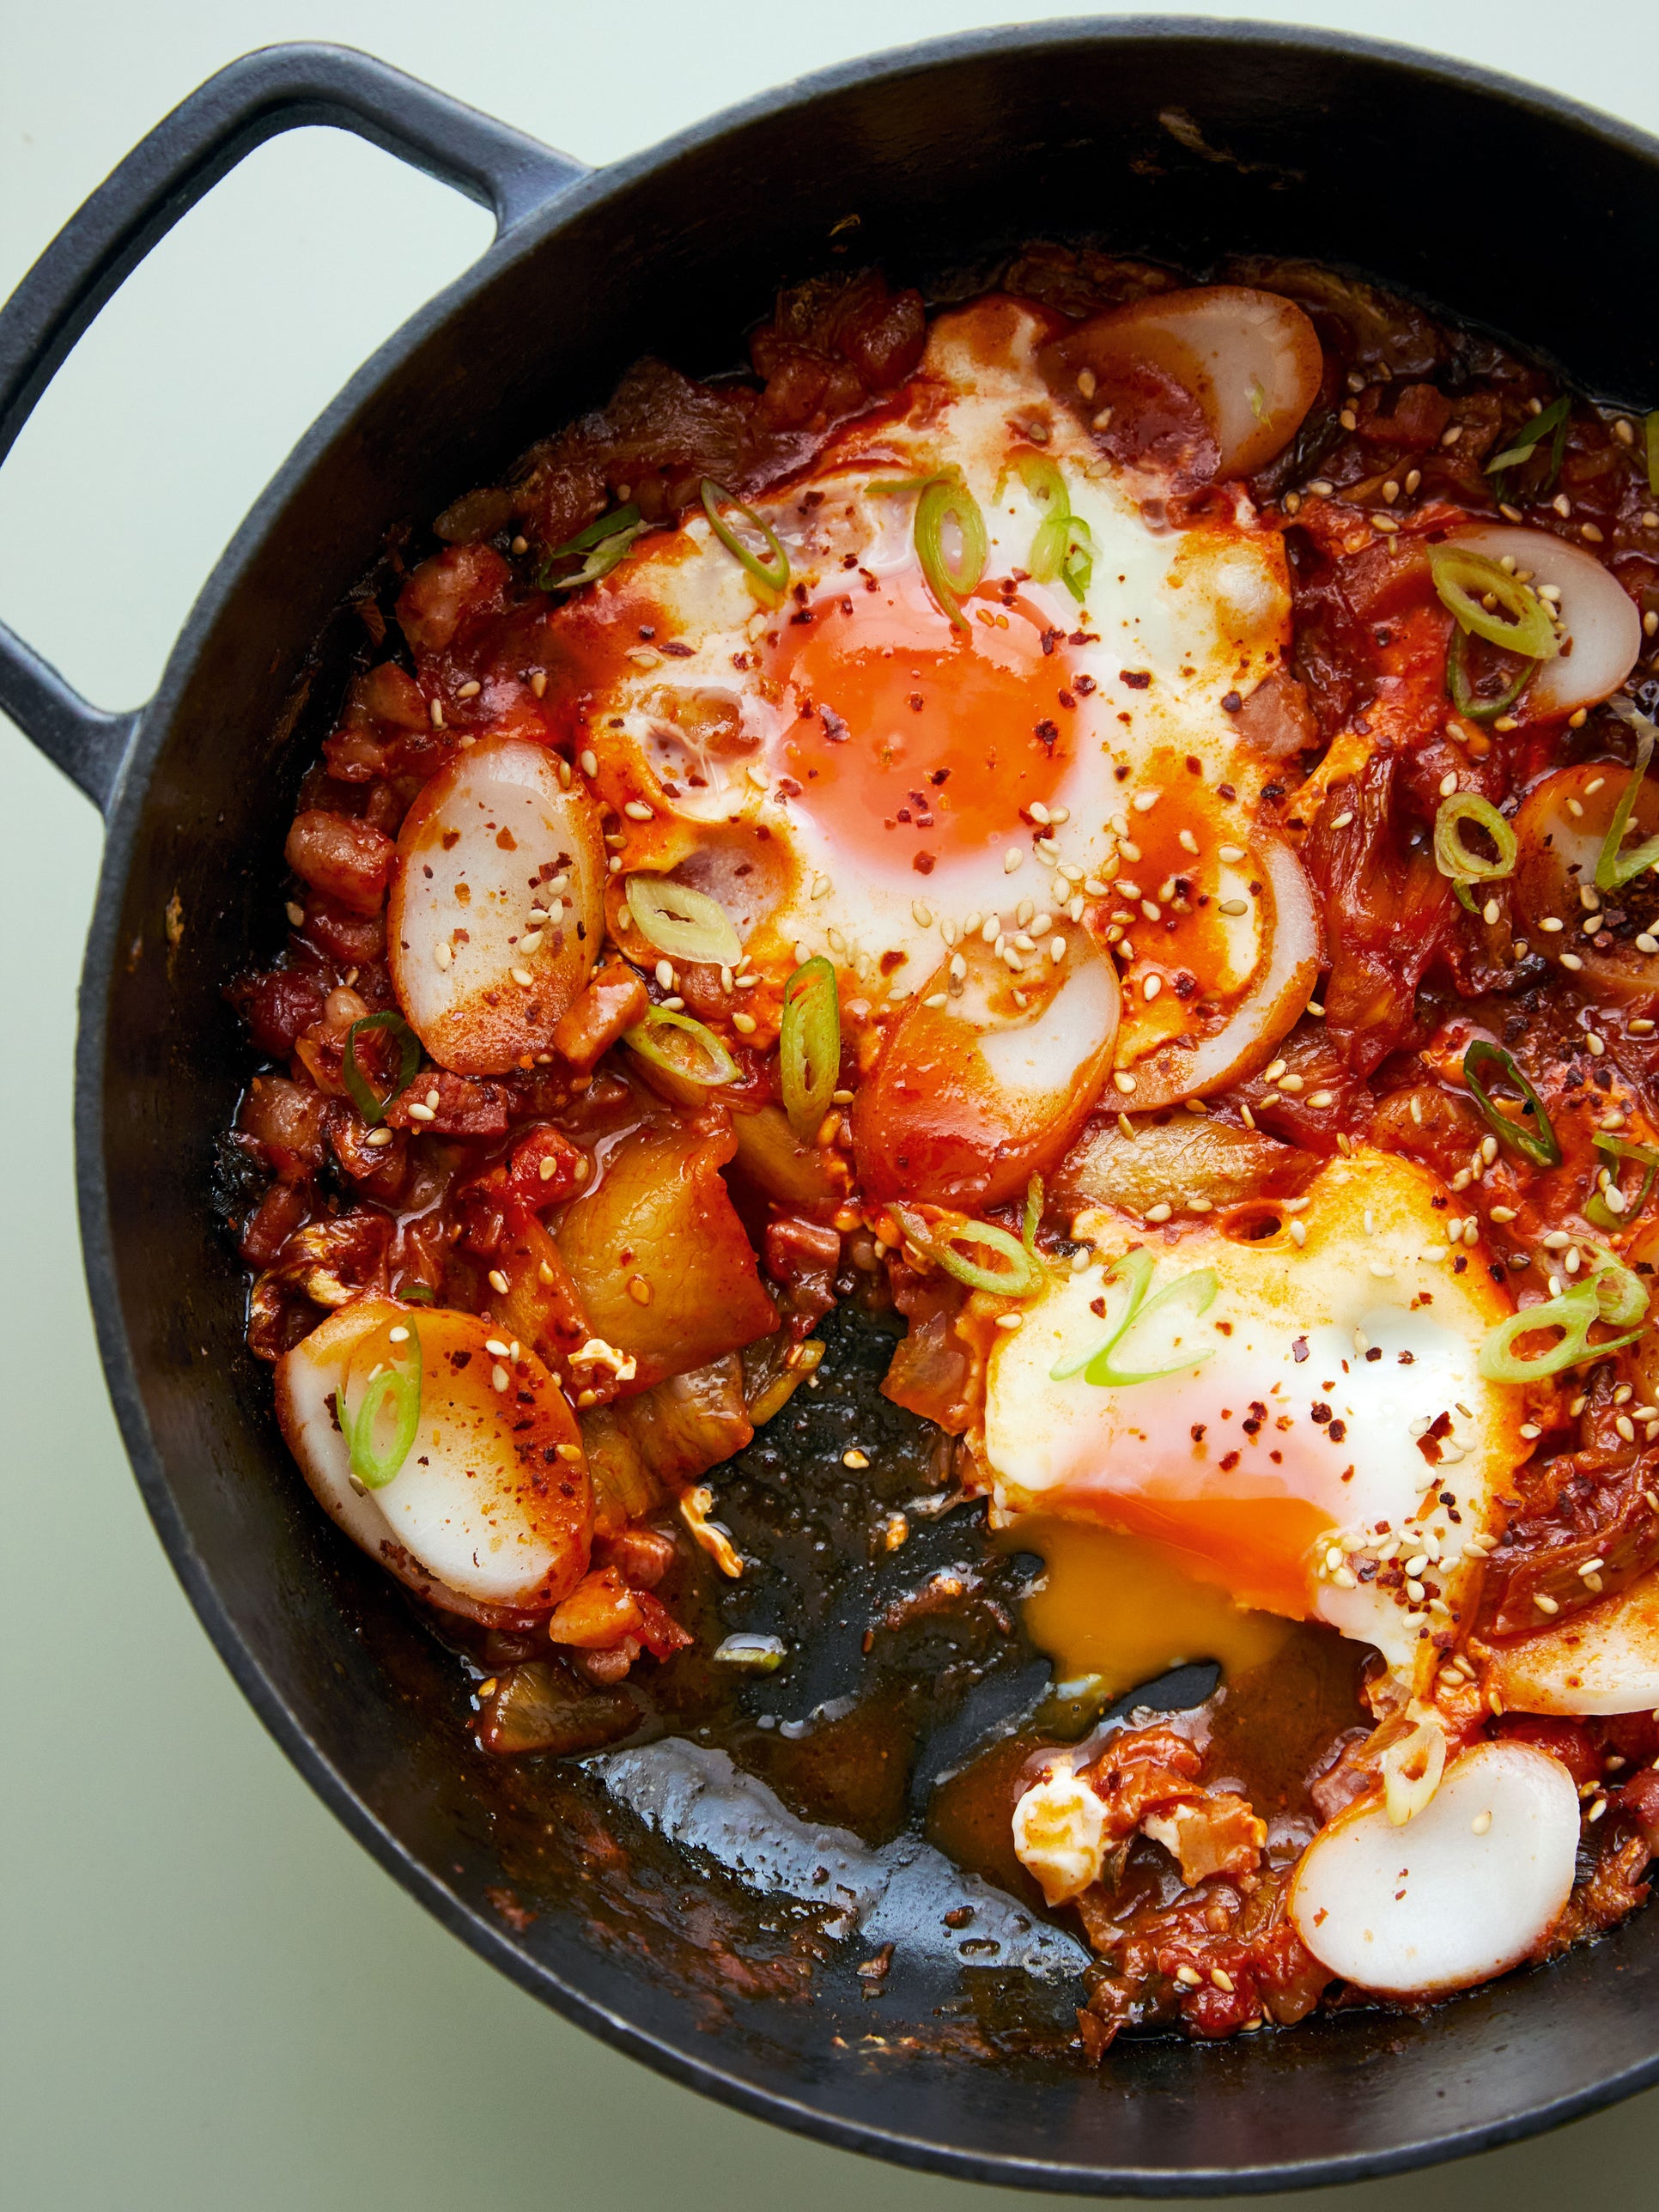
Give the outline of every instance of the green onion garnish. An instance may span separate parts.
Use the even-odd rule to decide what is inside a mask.
[[[1041,1221],[1044,1199],[1044,1180],[1040,1173],[1033,1173],[1028,1183],[1022,1224],[1022,1242],[1028,1252],[1036,1257],[1036,1232]]]
[[[1069,548],[1070,501],[1063,477],[1054,462],[1040,454],[1024,453],[1014,464],[1028,495],[1044,514],[1033,538],[1027,563],[1032,580],[1044,584],[1056,580]]]
[[[1552,1125],[1538,1096],[1508,1052],[1483,1038],[1469,1044],[1462,1064],[1464,1080],[1481,1114],[1501,1141],[1540,1167],[1552,1168],[1561,1164],[1562,1154]],[[1534,1127],[1506,1116],[1483,1082],[1480,1071],[1490,1067],[1506,1079],[1521,1092],[1524,1111],[1534,1117]]]
[[[693,888],[656,875],[636,874],[626,878],[623,898],[636,927],[648,943],[673,959],[700,964],[737,967],[743,957],[743,946],[727,915],[714,899]]]
[[[1435,824],[1434,853],[1437,870],[1465,894],[1469,884],[1507,878],[1513,872],[1518,849],[1515,830],[1490,802],[1473,793],[1461,792],[1446,798],[1439,806]],[[1462,840],[1462,826],[1466,822],[1476,824],[1488,834],[1497,848],[1497,857],[1491,860],[1470,849]]]
[[[779,1042],[779,1072],[784,1109],[795,1134],[803,1143],[812,1140],[838,1082],[841,1054],[841,1022],[836,968],[825,956],[818,955],[803,963],[790,975],[784,990]]]
[[[1485,699],[1475,695],[1468,680],[1467,635],[1462,627],[1455,625],[1447,655],[1447,690],[1455,710],[1463,717],[1480,722],[1494,720],[1514,706],[1536,675],[1540,663],[1529,660],[1499,696]]]
[[[1564,435],[1570,408],[1570,399],[1564,394],[1535,416],[1517,433],[1512,445],[1484,465],[1487,474],[1495,474],[1526,459],[1538,442],[1553,430]]]
[[[929,1222],[907,1207],[892,1208],[909,1241],[930,1255],[947,1273],[970,1288],[1017,1298],[1031,1297],[1042,1285],[1044,1271],[1042,1264],[1015,1237],[1000,1225],[949,1212]],[[988,1266],[969,1257],[963,1246],[995,1255],[1002,1265]]]
[[[1628,700],[1619,698],[1608,702],[1637,734],[1638,743],[1632,771],[1616,806],[1596,864],[1594,881],[1599,891],[1614,891],[1659,861],[1659,835],[1626,850],[1623,849],[1636,797],[1644,780],[1659,734],[1659,728]]]
[[[1462,628],[1492,643],[1537,661],[1553,658],[1559,649],[1549,614],[1535,592],[1492,558],[1452,543],[1430,547],[1430,563],[1436,592]],[[1486,597],[1495,600],[1508,619],[1481,604]]]
[[[720,1039],[700,1021],[681,1012],[653,1004],[640,1024],[623,1032],[623,1042],[641,1059],[670,1075],[703,1088],[716,1087],[738,1079],[739,1069]]]
[[[721,543],[744,567],[763,604],[771,604],[787,592],[791,573],[788,557],[775,533],[757,512],[707,477],[701,484],[702,503],[711,526]],[[740,538],[719,511],[721,503],[729,507],[764,542],[766,558]]]
[[[1641,1320],[1648,1314],[1649,1293],[1637,1275],[1605,1247],[1591,1246],[1595,1262],[1588,1279],[1596,1295],[1600,1319],[1612,1326],[1625,1327]]]
[[[538,589],[568,591],[601,579],[614,568],[634,542],[647,527],[636,504],[630,502],[599,518],[546,555],[537,578]],[[567,575],[555,576],[551,563],[580,553],[586,556],[580,569]]]
[[[1592,1324],[1613,1318],[1606,1310],[1610,1299],[1621,1318],[1631,1319],[1646,1311],[1647,1296],[1627,1270],[1619,1267],[1618,1275],[1627,1276],[1642,1304],[1633,1310],[1627,1287],[1619,1282],[1604,1288],[1601,1272],[1548,1302],[1523,1309],[1495,1326],[1483,1340],[1477,1369],[1485,1379],[1510,1383],[1526,1383],[1624,1348],[1643,1334],[1642,1328],[1593,1346],[1588,1339]],[[1511,1348],[1520,1338],[1549,1327],[1562,1331],[1559,1340],[1541,1354],[1522,1358]]]
[[[1608,1162],[1613,1176],[1616,1180],[1619,1161],[1629,1158],[1646,1170],[1634,1200],[1625,1200],[1621,1211],[1615,1212],[1601,1189],[1593,1194],[1584,1206],[1585,1218],[1608,1232],[1629,1225],[1645,1208],[1659,1172],[1659,1150],[1602,1132],[1595,1132],[1591,1141]]]
[[[1060,579],[1079,605],[1083,602],[1091,580],[1096,548],[1088,525],[1079,518],[1073,516],[1069,520],[1067,549],[1060,566]]]
[[[420,1042],[402,1016],[392,1008],[363,1017],[353,1023],[346,1034],[342,1074],[347,1089],[362,1118],[371,1124],[381,1123],[386,1109],[408,1088],[419,1069],[421,1056]],[[382,1097],[374,1092],[356,1058],[356,1041],[362,1034],[385,1030],[398,1040],[401,1054],[399,1073],[391,1090]]]
[[[988,541],[981,507],[959,473],[953,470],[925,478],[885,481],[871,484],[872,491],[895,494],[920,491],[915,521],[915,541],[923,573],[937,604],[954,626],[965,629],[969,626],[958,602],[975,590],[983,575],[988,554]],[[947,523],[955,525],[959,542],[954,561],[945,551],[944,533]]]
[[[418,1429],[422,1402],[422,1352],[418,1330],[410,1320],[406,1341],[393,1347],[396,1361],[372,1376],[356,1415],[343,1424],[348,1442],[351,1472],[366,1488],[375,1491],[391,1483],[404,1462]],[[392,1417],[392,1432],[383,1445],[380,1441],[388,1411]]]
[[[410,1281],[401,1285],[394,1294],[403,1302],[411,1302],[435,1307],[436,1300],[433,1289],[423,1282]]]
[[[1106,1281],[1122,1280],[1127,1292],[1124,1304],[1108,1337],[1084,1353],[1062,1359],[1051,1370],[1050,1380],[1063,1381],[1082,1371],[1086,1382],[1097,1387],[1128,1387],[1188,1370],[1206,1363],[1214,1353],[1215,1346],[1207,1346],[1176,1363],[1155,1368],[1129,1369],[1116,1365],[1115,1357],[1134,1333],[1158,1310],[1182,1304],[1191,1305],[1194,1320],[1206,1312],[1215,1298],[1218,1279],[1214,1269],[1194,1269],[1171,1280],[1149,1299],[1145,1296],[1155,1269],[1152,1254],[1139,1249],[1122,1256],[1106,1272]]]

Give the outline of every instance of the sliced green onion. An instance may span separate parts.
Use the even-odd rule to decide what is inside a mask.
[[[1129,1337],[1162,1308],[1180,1304],[1190,1305],[1194,1321],[1206,1312],[1217,1293],[1218,1278],[1213,1268],[1194,1270],[1176,1279],[1131,1312],[1112,1341],[1096,1354],[1085,1371],[1085,1381],[1098,1387],[1127,1387],[1190,1370],[1215,1355],[1213,1345],[1172,1364],[1143,1370],[1123,1370],[1115,1365],[1115,1358]]]
[[[539,589],[568,591],[603,578],[616,567],[636,538],[648,527],[636,504],[630,502],[599,519],[547,554],[537,578]],[[580,569],[562,577],[553,574],[552,563],[580,553],[586,556]]]
[[[1646,1170],[1634,1200],[1626,1200],[1621,1211],[1616,1213],[1601,1189],[1593,1194],[1584,1206],[1585,1218],[1604,1231],[1612,1231],[1629,1225],[1644,1210],[1659,1173],[1659,1150],[1602,1132],[1594,1133],[1591,1141],[1608,1162],[1616,1180],[1619,1162],[1626,1159],[1638,1163]]]
[[[1432,546],[1428,555],[1436,592],[1462,627],[1492,643],[1536,660],[1555,657],[1559,647],[1549,615],[1536,593],[1492,559],[1455,543]],[[1486,609],[1480,602],[1492,597],[1509,619]]]
[[[1540,440],[1551,432],[1565,428],[1570,408],[1569,397],[1563,395],[1536,416],[1517,434],[1512,445],[1485,464],[1486,474],[1494,474],[1526,459]]]
[[[1050,1370],[1050,1381],[1066,1381],[1089,1367],[1097,1358],[1108,1352],[1135,1317],[1154,1270],[1153,1255],[1140,1247],[1121,1256],[1105,1271],[1103,1280],[1108,1285],[1121,1279],[1128,1292],[1123,1307],[1105,1339],[1080,1353],[1065,1357]]]
[[[1588,1339],[1591,1325],[1605,1317],[1595,1279],[1581,1283],[1547,1303],[1525,1308],[1493,1327],[1482,1343],[1477,1369],[1485,1379],[1510,1383],[1525,1383],[1618,1351],[1638,1340],[1641,1328],[1593,1346]],[[1520,1338],[1550,1327],[1563,1332],[1558,1342],[1539,1355],[1522,1358],[1511,1349]]]
[[[1013,1297],[1030,1297],[1041,1286],[1044,1272],[1042,1265],[1013,1235],[998,1224],[948,1212],[930,1222],[905,1207],[894,1210],[907,1237],[956,1279],[973,1289]],[[963,1245],[994,1254],[1004,1265],[991,1267],[970,1259],[958,1248]]]
[[[1447,665],[1447,689],[1455,711],[1465,718],[1480,722],[1492,720],[1513,708],[1535,676],[1540,664],[1530,660],[1497,697],[1479,697],[1474,691],[1468,679],[1467,634],[1461,626],[1455,626],[1448,649]]]
[[[653,1005],[640,1024],[624,1032],[623,1042],[641,1058],[670,1075],[702,1088],[715,1087],[738,1079],[739,1070],[721,1041],[701,1022],[680,1012]]]
[[[345,1424],[351,1472],[366,1488],[375,1491],[388,1485],[399,1471],[411,1447],[419,1425],[422,1384],[422,1352],[418,1331],[412,1321],[407,1323],[408,1341],[393,1347],[399,1357],[370,1380],[356,1415]],[[376,1438],[388,1408],[392,1417],[392,1435],[383,1447]]]
[[[1028,1183],[1022,1224],[1022,1242],[1029,1253],[1036,1257],[1036,1237],[1041,1221],[1044,1200],[1044,1180],[1041,1174],[1033,1173]]]
[[[1096,549],[1088,525],[1079,518],[1073,516],[1069,520],[1067,550],[1059,567],[1060,579],[1079,605],[1083,602],[1091,580]]]
[[[705,477],[701,484],[702,503],[711,526],[722,544],[737,558],[749,575],[752,586],[757,584],[769,600],[781,598],[787,588],[791,572],[787,556],[775,532],[754,509],[738,500],[728,490]],[[764,541],[766,559],[740,538],[718,511],[721,503],[731,508]]]
[[[1458,792],[1441,802],[1435,823],[1434,854],[1438,871],[1460,886],[1507,878],[1514,870],[1518,848],[1515,831],[1492,803],[1473,793]],[[1462,841],[1462,823],[1474,823],[1489,835],[1497,848],[1497,858],[1489,860],[1470,849]]]
[[[625,879],[624,899],[635,926],[649,944],[672,958],[697,964],[737,966],[743,957],[743,945],[729,917],[714,899],[695,889],[662,877],[637,874]]]
[[[1508,1052],[1486,1040],[1477,1040],[1468,1047],[1462,1066],[1465,1082],[1480,1112],[1499,1139],[1541,1168],[1559,1166],[1563,1156],[1548,1117],[1536,1093]],[[1506,1078],[1522,1094],[1525,1110],[1535,1119],[1533,1127],[1506,1116],[1483,1082],[1480,1071],[1490,1067]]]
[[[435,1294],[430,1286],[422,1282],[411,1281],[402,1285],[395,1293],[401,1302],[416,1303],[428,1306],[435,1306],[436,1301]]]
[[[915,522],[915,542],[924,575],[938,605],[954,626],[965,629],[969,626],[959,602],[974,591],[983,576],[988,553],[988,541],[982,514],[971,491],[957,473],[936,475],[925,484],[918,501]],[[945,532],[952,524],[960,540],[954,558],[945,551]]]
[[[785,985],[779,1039],[780,1080],[785,1112],[798,1139],[809,1142],[819,1126],[838,1080],[841,1054],[841,1026],[837,979],[835,968],[827,957],[819,954],[796,969]]]
[[[1629,701],[1620,698],[1608,702],[1638,736],[1638,744],[1632,771],[1616,806],[1596,864],[1594,884],[1600,891],[1610,892],[1621,888],[1640,873],[1659,863],[1659,835],[1626,850],[1623,848],[1634,802],[1648,772],[1659,729]]]
[[[1591,1246],[1595,1261],[1589,1279],[1596,1295],[1599,1318],[1613,1327],[1625,1327],[1644,1319],[1650,1304],[1649,1292],[1638,1276],[1606,1247]]]
[[[400,1013],[392,1008],[358,1018],[347,1031],[342,1073],[347,1089],[362,1118],[371,1124],[381,1123],[387,1108],[410,1085],[421,1065],[421,1042]],[[361,1035],[383,1030],[395,1036],[400,1047],[400,1066],[397,1079],[384,1097],[375,1094],[356,1059],[356,1041]]]
[[[1024,453],[1014,465],[1030,497],[1044,513],[1035,535],[1027,563],[1030,577],[1039,583],[1051,582],[1058,577],[1070,544],[1071,512],[1069,496],[1061,472],[1053,461],[1039,454]]]

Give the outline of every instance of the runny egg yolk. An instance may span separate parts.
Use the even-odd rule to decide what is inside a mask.
[[[796,714],[782,740],[785,772],[802,787],[802,802],[833,845],[897,878],[973,857],[1025,835],[1020,811],[1053,802],[1073,763],[1078,697],[1055,632],[1030,608],[969,600],[967,629],[948,623],[915,570],[883,580],[876,594],[859,589],[804,609],[811,620],[785,626],[780,675],[789,688]]]

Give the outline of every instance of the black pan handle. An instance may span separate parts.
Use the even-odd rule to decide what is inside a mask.
[[[190,208],[249,153],[275,135],[314,124],[348,129],[490,208],[503,234],[587,173],[583,165],[362,52],[327,45],[289,44],[252,52],[222,70],[168,114],[99,186],[41,255],[0,312],[0,462],[3,459],[59,366],[122,281]],[[0,707],[103,811],[106,811],[141,709],[114,714],[93,708],[46,662],[0,623]]]

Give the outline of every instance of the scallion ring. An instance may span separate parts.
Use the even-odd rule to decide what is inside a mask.
[[[1638,1277],[1606,1247],[1592,1245],[1593,1263],[1589,1280],[1596,1295],[1599,1318],[1608,1325],[1621,1328],[1643,1321],[1649,1311],[1649,1293]]]
[[[410,1320],[406,1341],[392,1348],[398,1355],[394,1363],[383,1367],[369,1382],[356,1412],[342,1422],[348,1442],[351,1472],[367,1490],[380,1490],[394,1479],[406,1458],[418,1429],[422,1402],[422,1372],[421,1344],[417,1328]],[[379,1440],[389,1411],[392,1418],[392,1435],[383,1445]]]
[[[635,503],[630,502],[599,518],[547,554],[537,578],[538,587],[545,591],[569,591],[602,578],[617,565],[633,543],[648,527]],[[580,569],[565,575],[554,575],[552,563],[580,553],[586,556]]]
[[[1486,474],[1495,474],[1527,459],[1539,441],[1552,432],[1565,428],[1571,403],[1565,394],[1540,411],[1517,433],[1511,445],[1484,465]]]
[[[683,1012],[653,1005],[641,1023],[623,1033],[623,1042],[641,1059],[671,1076],[707,1090],[737,1080],[739,1070],[721,1040],[700,1021]]]
[[[1079,517],[1073,516],[1069,520],[1067,549],[1060,566],[1060,579],[1075,600],[1081,605],[1091,581],[1096,548],[1088,525]]]
[[[1045,1181],[1040,1173],[1033,1173],[1028,1182],[1022,1222],[1022,1242],[1029,1253],[1036,1257],[1036,1232],[1041,1222],[1044,1200]]]
[[[944,1271],[971,1289],[1016,1298],[1028,1297],[1036,1292],[1043,1280],[1043,1267],[1011,1232],[998,1224],[948,1212],[930,1221],[906,1208],[895,1208],[896,1214],[908,1238],[934,1260]],[[1001,1265],[988,1266],[969,1257],[961,1246],[995,1255]]]
[[[841,1030],[838,987],[835,967],[826,957],[818,955],[801,964],[790,976],[784,990],[779,1041],[780,1081],[785,1112],[798,1139],[810,1143],[819,1125],[839,1080]]]
[[[1500,1140],[1541,1168],[1559,1166],[1563,1153],[1541,1102],[1509,1052],[1486,1040],[1478,1039],[1468,1046],[1462,1065],[1465,1083],[1480,1111]],[[1522,1095],[1524,1113],[1533,1117],[1533,1127],[1508,1116],[1492,1096],[1480,1071],[1490,1068],[1506,1079]]]
[[[1050,1370],[1050,1381],[1066,1381],[1077,1375],[1109,1352],[1135,1318],[1153,1273],[1154,1262],[1152,1255],[1141,1247],[1123,1255],[1105,1271],[1103,1280],[1108,1285],[1121,1282],[1127,1292],[1122,1310],[1115,1316],[1106,1337],[1081,1352],[1063,1357]]]
[[[1479,722],[1492,720],[1515,706],[1536,675],[1540,663],[1529,660],[1500,694],[1493,697],[1480,697],[1474,692],[1468,679],[1467,634],[1460,625],[1455,625],[1447,654],[1447,690],[1455,711],[1464,718]]]
[[[1096,1387],[1128,1387],[1188,1371],[1213,1358],[1216,1346],[1209,1346],[1171,1364],[1139,1370],[1120,1368],[1115,1362],[1128,1340],[1163,1308],[1189,1305],[1194,1321],[1206,1312],[1216,1296],[1219,1280],[1215,1269],[1194,1269],[1176,1278],[1132,1311],[1110,1343],[1099,1350],[1085,1370],[1085,1381]]]
[[[408,1088],[418,1071],[421,1060],[421,1042],[401,1014],[392,1008],[362,1017],[352,1024],[346,1035],[342,1073],[346,1088],[363,1121],[376,1125],[383,1121],[386,1109]],[[400,1065],[397,1080],[383,1097],[375,1093],[358,1062],[356,1044],[360,1036],[381,1030],[389,1033],[399,1042]]]
[[[1589,1340],[1589,1329],[1603,1316],[1595,1279],[1576,1284],[1571,1289],[1547,1302],[1523,1309],[1493,1327],[1482,1343],[1477,1370],[1485,1379],[1508,1383],[1527,1383],[1622,1349],[1641,1336],[1641,1328],[1593,1346]],[[1540,1354],[1519,1357],[1512,1348],[1521,1338],[1547,1328],[1560,1329],[1559,1340]]]
[[[1492,558],[1452,543],[1431,547],[1428,556],[1436,592],[1462,628],[1493,644],[1537,661],[1553,658],[1559,650],[1555,631],[1546,607],[1534,592]],[[1482,601],[1492,598],[1498,611],[1487,610]]]
[[[718,539],[746,570],[752,586],[758,585],[768,603],[781,598],[788,587],[791,570],[787,555],[775,532],[754,509],[738,500],[730,491],[707,477],[702,480],[701,495],[703,509]],[[732,509],[764,543],[766,557],[742,539],[719,511],[721,504]]]
[[[743,945],[729,917],[713,896],[665,877],[637,873],[626,878],[623,898],[637,930],[653,947],[675,959],[696,964],[736,967],[743,958]]]
[[[988,553],[988,540],[982,514],[975,497],[958,472],[952,471],[923,479],[886,482],[872,485],[871,489],[894,494],[920,489],[913,531],[919,562],[936,603],[955,628],[969,628],[959,601],[973,592],[983,576]],[[945,550],[945,533],[953,525],[958,541],[954,557]]]
[[[1644,1172],[1635,1199],[1625,1199],[1620,1211],[1615,1212],[1600,1188],[1589,1198],[1584,1208],[1585,1218],[1599,1229],[1610,1232],[1627,1226],[1644,1211],[1659,1173],[1659,1150],[1602,1132],[1594,1133],[1591,1142],[1608,1162],[1613,1180],[1616,1182],[1620,1161],[1630,1160],[1644,1167]]]
[[[1490,802],[1472,792],[1458,792],[1441,801],[1435,824],[1434,853],[1437,870],[1462,890],[1470,884],[1502,879],[1512,874],[1518,850],[1515,831]],[[1472,823],[1486,833],[1498,850],[1492,860],[1473,851],[1463,841],[1462,825]]]
[[[1624,843],[1635,800],[1648,772],[1659,729],[1629,701],[1620,698],[1608,702],[1638,736],[1637,750],[1632,770],[1616,805],[1596,865],[1594,881],[1598,890],[1612,893],[1659,862],[1659,835],[1626,849]]]

